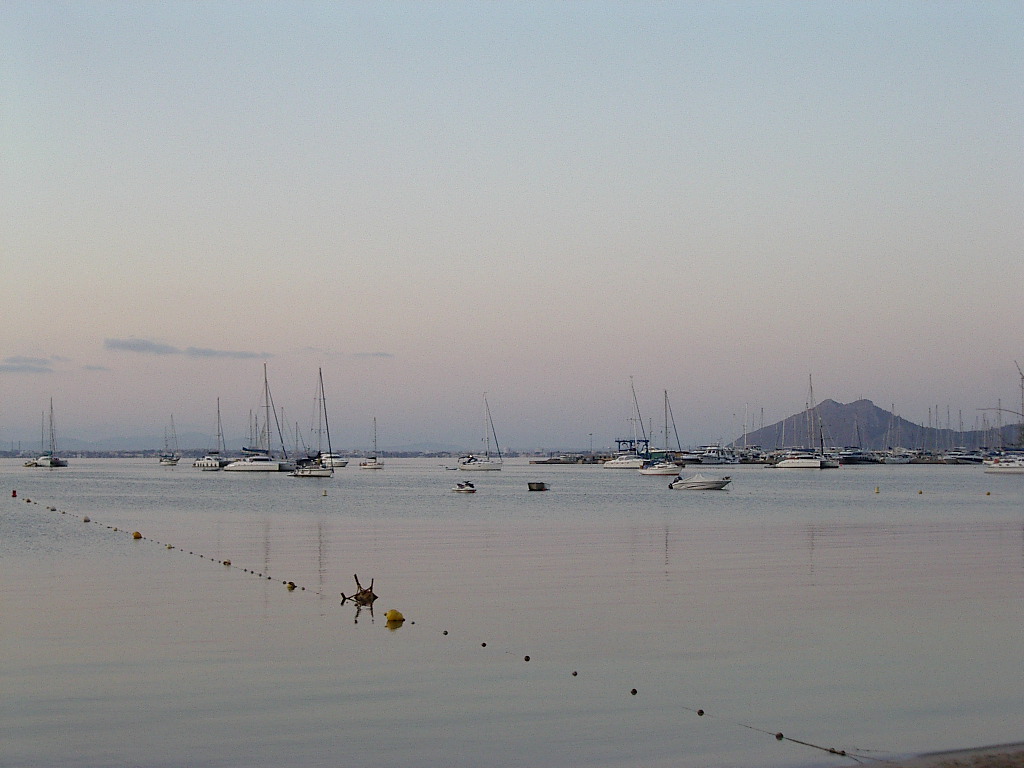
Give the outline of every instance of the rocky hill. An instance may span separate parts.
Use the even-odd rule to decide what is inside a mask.
[[[869,400],[862,399],[846,405],[827,398],[813,409],[802,411],[773,424],[738,438],[733,445],[759,445],[766,449],[800,446],[817,446],[819,427],[827,446],[856,446],[866,449],[883,449],[897,447],[941,451],[957,446],[972,448],[1016,446],[1020,439],[1020,427],[1015,424],[996,429],[962,431],[922,426],[879,407]]]

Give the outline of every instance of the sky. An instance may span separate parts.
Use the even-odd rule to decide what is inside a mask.
[[[37,439],[51,397],[60,434],[81,439],[163,434],[172,414],[178,431],[214,432],[218,397],[228,437],[244,435],[262,394],[264,362],[275,402],[289,422],[311,422],[318,367],[323,370],[334,445],[367,446],[377,417],[381,447],[441,443],[473,448],[482,442],[484,392],[504,448],[604,447],[632,434],[633,382],[644,421],[661,430],[665,390],[684,445],[725,441],[803,409],[810,394],[847,403],[863,397],[921,424],[934,407],[973,427],[986,407],[1021,408],[1017,361],[1024,363],[1024,6],[1018,2],[117,2],[8,0],[0,18],[0,445]]]

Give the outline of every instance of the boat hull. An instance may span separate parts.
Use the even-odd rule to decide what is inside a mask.
[[[222,471],[259,472],[282,472],[295,470],[295,466],[290,462],[280,462],[272,460],[260,460],[242,459],[232,462],[224,467]]]
[[[500,471],[502,468],[502,463],[499,461],[494,461],[487,458],[481,459],[473,457],[472,458],[460,461],[458,465],[458,469],[464,471]]]
[[[646,467],[642,467],[638,470],[640,474],[646,475],[665,476],[674,476],[679,474],[679,472],[683,467],[674,463],[660,463]]]
[[[298,477],[307,477],[328,478],[333,477],[333,469],[328,467],[318,467],[298,467],[290,473],[291,476]]]

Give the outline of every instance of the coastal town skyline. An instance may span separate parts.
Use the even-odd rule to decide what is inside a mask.
[[[771,423],[802,410],[813,374],[815,396],[847,403],[864,398],[922,425],[934,407],[975,429],[987,408],[1021,409],[1017,361],[1024,362],[1024,336],[1017,324],[1024,267],[1024,102],[1020,4],[759,3],[734,5],[593,3],[187,4],[8,3],[0,30],[5,65],[0,256],[6,287],[0,337],[0,445],[37,440],[51,397],[61,437],[161,435],[172,415],[179,430],[213,433],[218,397],[227,434],[241,435],[262,391],[262,364],[289,422],[309,422],[318,368],[322,367],[332,416],[347,444],[367,445],[375,416],[385,445],[441,440],[470,447],[480,440],[485,391],[503,444],[518,446],[608,446],[629,433],[634,383],[644,418],[659,423],[666,389],[684,444],[729,442],[748,424]]]

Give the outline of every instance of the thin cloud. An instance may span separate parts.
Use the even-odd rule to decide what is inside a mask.
[[[181,350],[173,346],[161,343],[143,339],[106,339],[104,342],[104,348],[112,350],[127,351],[146,354],[164,355],[181,354]]]
[[[203,348],[189,347],[184,352],[185,355],[191,357],[245,359],[264,358],[273,356],[266,353],[240,351],[218,350]]]
[[[218,350],[206,348],[190,347],[183,349],[171,345],[144,339],[108,339],[104,340],[104,347],[110,350],[125,351],[143,354],[160,355],[182,355],[195,358],[213,358],[246,359],[271,357],[268,353],[228,350]]]
[[[12,356],[4,359],[0,366],[0,373],[28,373],[32,374],[45,373],[50,373],[53,371],[51,359],[19,356]]]

